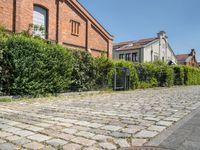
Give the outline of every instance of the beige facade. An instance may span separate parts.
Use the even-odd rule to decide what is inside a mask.
[[[162,31],[157,34],[157,37],[154,38],[144,39],[137,41],[132,41],[119,43],[114,45],[113,52],[113,58],[116,59],[123,59],[135,62],[151,62],[159,60],[161,61],[168,62],[170,61],[177,62],[175,55],[168,41],[168,39],[165,32],[163,31]]]

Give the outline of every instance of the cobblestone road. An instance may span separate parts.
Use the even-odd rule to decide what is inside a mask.
[[[200,106],[200,86],[191,86],[189,87],[185,87],[165,88],[133,91],[82,97],[71,98],[63,97],[53,101],[38,101],[22,102],[0,103],[0,149],[6,150],[17,149],[42,149],[49,150],[53,149],[76,150],[89,150],[114,149],[133,146],[139,146],[144,144],[152,138],[156,136],[161,132],[169,127]]]

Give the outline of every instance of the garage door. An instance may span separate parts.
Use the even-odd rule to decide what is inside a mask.
[[[41,37],[42,38],[46,38],[47,36],[46,37],[47,25],[47,10],[39,6],[34,6],[33,21],[34,28],[32,29],[34,29],[33,34]]]

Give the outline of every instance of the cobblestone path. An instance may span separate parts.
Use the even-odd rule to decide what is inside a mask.
[[[191,86],[187,87],[182,87],[166,88],[142,90],[97,95],[73,98],[61,97],[53,101],[38,101],[22,102],[0,103],[0,149],[6,150],[19,149],[38,149],[51,150],[55,149],[72,150],[100,150],[105,149],[109,150],[133,146],[139,146],[144,144],[164,130],[165,130],[200,106],[200,86]]]

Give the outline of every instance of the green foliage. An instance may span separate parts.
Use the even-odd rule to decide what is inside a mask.
[[[162,86],[163,87],[167,86],[168,87],[173,86],[174,80],[174,72],[172,68],[170,66],[166,65],[160,65],[162,66],[157,66],[157,68],[156,77],[158,82],[158,86]]]
[[[152,78],[148,81],[140,81],[139,84],[138,88],[142,88],[143,89],[157,87],[158,86],[158,82],[156,78]]]
[[[0,102],[12,102],[12,98],[8,98],[4,97],[6,98],[0,98]]]
[[[184,85],[184,66],[179,65],[181,66],[176,65],[174,66],[172,66],[172,67],[174,71],[174,85]]]
[[[135,67],[137,71],[139,79],[139,87],[143,88],[146,87],[166,86],[172,86],[173,84],[173,69],[168,66],[164,63],[158,62],[154,63],[149,63],[135,64]]]
[[[133,63],[128,61],[120,60],[118,61],[114,61],[114,65],[117,67],[125,67],[129,69],[130,71],[130,85],[131,89],[136,89],[138,86],[138,77],[137,72],[134,66],[133,67]]]
[[[6,43],[6,50],[4,54],[3,58],[6,63],[3,67],[9,66],[8,70],[11,72],[10,77],[10,81],[7,82],[13,84],[8,86],[3,86],[4,91],[8,94],[18,95],[35,95],[50,93],[57,93],[62,91],[69,86],[72,68],[72,58],[70,53],[63,48],[57,45],[51,45],[46,43],[42,40],[23,36],[24,35],[14,35],[9,37]]]
[[[96,71],[96,78],[95,85],[96,83],[96,88],[105,88],[112,87],[112,78],[114,67],[114,62],[109,59],[105,57],[98,57],[95,59]]]
[[[73,60],[74,58],[73,64],[73,68],[71,80],[70,90],[75,91],[85,91],[93,89],[94,85],[95,87],[96,72],[96,68],[95,63],[93,58],[89,53],[81,51],[74,51],[73,49]]]
[[[200,69],[186,66],[169,66],[165,63],[159,61],[152,63],[134,63],[122,60],[117,61],[108,59],[104,57],[93,58],[89,53],[82,51],[78,51],[72,50],[71,52],[61,46],[47,42],[43,39],[36,37],[31,37],[28,33],[28,31],[20,34],[13,34],[7,33],[3,27],[0,27],[0,95],[6,94],[19,95],[31,95],[35,96],[40,95],[44,95],[50,93],[54,94],[68,90],[75,91],[84,91],[111,88],[113,85],[113,78],[115,67],[127,67],[130,71],[130,77],[131,89],[142,88],[149,88],[161,86],[165,86],[169,87],[173,85],[200,85]]]
[[[189,66],[184,66],[184,77],[185,75],[184,81],[186,85],[200,85],[200,69],[198,68],[191,67]]]

